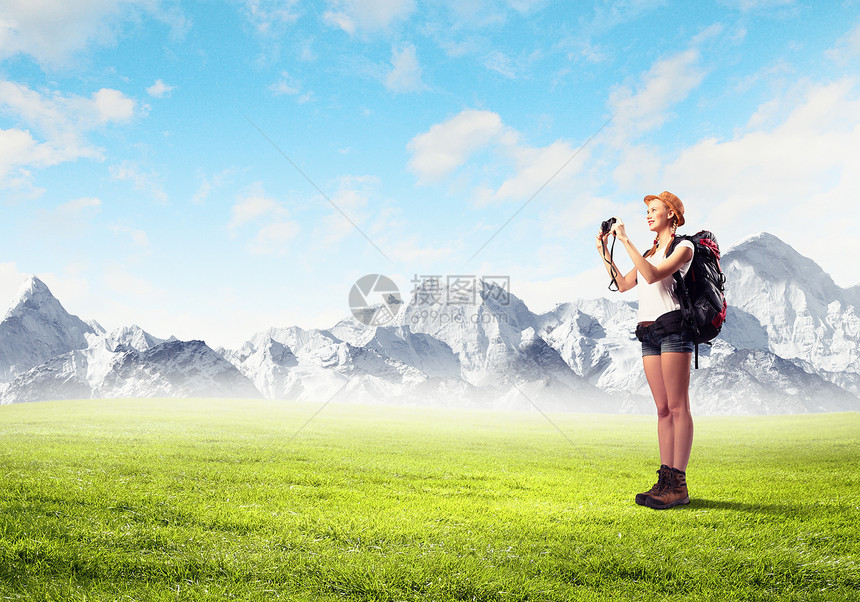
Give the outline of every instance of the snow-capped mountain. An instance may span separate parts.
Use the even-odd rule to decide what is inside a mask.
[[[641,350],[633,333],[637,322],[637,309],[635,304],[623,301],[614,301],[601,298],[590,300],[579,300],[562,304],[537,318],[539,331],[548,343],[558,350],[565,362],[578,374],[592,384],[606,391],[649,395],[645,378],[641,368]]]
[[[728,281],[727,298],[734,320],[728,322],[723,338],[738,348],[768,349],[782,358],[805,361],[817,371],[860,373],[860,288],[842,289],[816,264],[773,235],[763,233],[747,239],[736,245],[724,256],[723,267]]]
[[[0,382],[8,382],[16,375],[67,352],[88,347],[87,335],[98,336],[104,332],[98,324],[88,324],[66,311],[42,281],[32,275],[22,286],[14,302],[0,324]]]
[[[0,388],[0,403],[95,397],[259,397],[259,391],[235,367],[200,341],[183,342],[156,338],[136,325],[120,328],[108,333],[95,322],[88,323],[67,312],[42,281],[33,275],[25,283],[0,326],[0,367],[6,377]]]
[[[435,282],[429,281],[415,290],[411,301],[398,313],[397,324],[415,333],[423,333],[445,343],[459,358],[461,376],[475,386],[508,381],[517,374],[517,364],[523,355],[519,348],[524,329],[535,327],[535,315],[515,296],[494,285],[480,280],[459,290],[457,295],[437,291]]]
[[[340,393],[349,399],[503,407],[525,407],[536,401],[556,409],[586,409],[586,405],[598,399],[601,412],[613,409],[613,399],[578,376],[552,347],[534,331],[535,317],[516,296],[503,297],[503,291],[479,281],[479,289],[465,292],[474,298],[474,303],[442,302],[447,295],[429,296],[421,303],[404,304],[392,325],[370,327],[352,318],[344,319],[328,330],[291,328],[269,330],[256,334],[237,351],[218,350],[244,372],[266,396],[316,400]]]
[[[65,353],[18,376],[0,390],[0,403],[82,398],[149,397],[212,397],[251,398],[261,396],[253,384],[233,365],[200,341],[165,341],[142,352],[126,347],[116,351],[111,351],[105,338],[88,348]]]
[[[225,397],[238,398],[259,397],[260,393],[249,379],[243,376],[237,368],[201,341],[187,341],[169,340],[141,352],[130,350],[120,352],[111,363],[111,368],[100,382],[94,388],[94,396],[101,397]]]
[[[329,329],[273,328],[256,334],[237,350],[211,349],[202,342],[155,338],[135,325],[108,332],[67,313],[41,281],[30,280],[0,326],[0,365],[8,376],[0,388],[0,403],[78,397],[214,396],[325,400],[375,401],[612,412],[654,412],[641,364],[640,347],[633,334],[637,319],[636,303],[599,299],[570,301],[538,316],[519,299],[494,283],[476,280],[472,288],[440,289],[436,281],[418,287],[391,324],[369,327],[350,316]],[[727,277],[728,321],[713,348],[701,346],[700,370],[692,371],[691,404],[697,414],[738,414],[860,410],[860,288],[841,289],[815,264],[772,235],[762,234],[744,240],[722,256]]]
[[[403,307],[397,318],[399,327],[414,333],[422,333],[445,343],[459,360],[460,378],[496,399],[498,405],[512,406],[527,403],[550,403],[555,408],[605,411],[614,407],[603,390],[589,383],[566,362],[557,349],[548,344],[539,331],[539,318],[517,297],[497,284],[478,279],[471,286],[460,286],[454,295],[449,291],[438,291],[434,282],[428,282],[416,289],[410,302]]]
[[[296,397],[301,387],[296,374],[290,370],[298,365],[298,360],[288,346],[276,340],[264,332],[244,344],[242,348],[236,351],[221,349],[217,350],[222,356],[233,364],[248,378],[252,381],[257,389],[265,396],[269,398],[286,397]]]
[[[860,409],[860,401],[855,395],[815,374],[806,371],[802,367],[767,350],[755,349],[736,350],[724,341],[717,341],[708,369],[694,372],[691,379],[691,407],[694,412],[704,410],[710,414],[750,415],[780,413],[800,413],[830,411],[855,411]]]
[[[111,332],[102,336],[107,347],[114,351],[120,351],[124,349],[132,349],[140,352],[144,352],[156,346],[168,341],[175,341],[175,336],[168,339],[160,339],[148,333],[138,326],[132,325],[118,328]],[[98,339],[92,339],[93,342]]]
[[[360,323],[353,319],[344,319],[328,331],[353,345],[366,347],[374,350],[379,354],[401,362],[418,370],[431,377],[446,378],[460,378],[461,372],[460,359],[448,344],[432,336],[419,332],[414,332],[406,326],[383,326],[371,327]]]
[[[350,319],[341,322],[331,330],[305,329],[294,327],[279,329],[273,328],[255,335],[237,351],[218,350],[253,381],[264,395],[271,398],[306,399],[327,399],[336,394],[354,401],[398,400],[404,403],[417,403],[438,391],[459,391],[461,400],[470,399],[476,391],[460,379],[457,361],[445,344],[429,337],[390,327],[369,327]],[[348,336],[350,340],[341,340],[333,331]]]
[[[691,373],[691,406],[700,414],[744,414],[859,409],[860,366],[858,362],[860,313],[856,289],[840,289],[821,268],[772,235],[763,233],[746,239],[723,254],[722,265],[727,277],[726,292],[729,308],[727,320],[712,352],[710,346],[700,345],[700,370]],[[606,391],[633,395],[632,406],[643,410],[651,407],[649,389],[642,370],[639,346],[633,335],[636,323],[636,303],[600,299],[566,303],[537,318],[544,337],[576,372]]]

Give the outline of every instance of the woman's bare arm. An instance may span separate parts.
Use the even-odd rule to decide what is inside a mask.
[[[679,269],[692,258],[693,251],[689,247],[683,246],[676,246],[672,253],[661,262],[656,265],[652,264],[640,254],[628,239],[628,242],[624,244],[631,258],[644,279],[650,284],[660,281],[671,275]]]
[[[635,266],[636,271],[650,284],[657,282],[671,275],[692,258],[692,249],[685,246],[676,246],[672,253],[663,261],[656,265],[650,263],[639,251],[626,235],[623,223],[617,222],[609,232],[615,232],[618,239],[623,244]]]

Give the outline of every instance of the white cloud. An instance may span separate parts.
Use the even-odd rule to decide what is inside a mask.
[[[846,260],[845,252],[860,253],[860,244],[855,229],[860,220],[860,208],[855,199],[860,186],[860,173],[856,166],[860,150],[860,82],[851,77],[837,82],[807,85],[807,91],[783,120],[768,129],[751,127],[729,140],[705,139],[686,149],[663,170],[662,179],[686,201],[687,212],[730,242],[762,230],[774,233],[817,261],[844,285],[860,282],[860,263]]]
[[[131,229],[129,233],[133,242],[135,246],[145,248],[149,248],[150,244],[148,237],[145,231],[138,229]]]
[[[511,292],[523,301],[532,312],[539,313],[544,313],[552,310],[559,304],[575,299],[590,299],[602,297],[608,298],[614,301],[636,301],[636,290],[622,294],[607,290],[610,280],[605,269],[600,265],[575,276],[558,277],[545,280],[528,280],[512,277],[511,284]],[[595,253],[595,261],[600,262],[600,256]]]
[[[653,190],[660,187],[660,173],[662,165],[659,148],[646,144],[630,144],[620,149],[621,154],[613,173],[613,178],[622,190],[639,192],[643,190]]]
[[[0,7],[0,59],[22,54],[30,55],[40,64],[55,68],[67,66],[77,54],[92,44],[109,45],[115,43],[117,26],[123,19],[143,13],[149,13],[170,24],[176,32],[186,26],[183,17],[174,9],[163,12],[160,7],[160,3],[152,0],[80,0],[72,2],[65,0],[5,0]]]
[[[61,139],[54,142],[37,142],[29,131],[17,129],[0,130],[0,187],[11,188],[22,188],[29,184],[32,177],[31,169],[51,166],[83,157],[92,158],[101,158],[98,149],[83,146],[76,139]]]
[[[725,31],[725,27],[723,24],[717,23],[704,28],[691,39],[691,45],[694,47],[719,38]],[[733,36],[737,36],[738,32],[734,32]]]
[[[544,54],[540,49],[536,49],[529,53],[525,53],[513,57],[495,48],[494,48],[483,54],[481,61],[485,68],[498,74],[508,79],[513,80],[522,77],[524,73],[529,75],[533,74]]]
[[[491,111],[465,110],[445,122],[434,125],[426,132],[415,136],[408,144],[407,148],[412,154],[409,164],[410,169],[419,176],[419,182],[424,183],[441,180],[467,161],[473,153],[488,145],[502,135],[505,128],[499,115]]]
[[[209,180],[204,178],[200,186],[193,196],[191,202],[195,204],[203,204],[209,196],[211,192],[212,188],[212,184]]]
[[[0,311],[4,315],[11,305],[21,287],[29,275],[18,271],[17,267],[15,262],[2,262],[0,265]]]
[[[298,0],[246,0],[244,4],[244,13],[259,34],[266,36],[275,36],[280,35],[284,27],[297,21],[300,15],[296,8]]]
[[[154,172],[143,172],[138,165],[130,162],[123,162],[122,164],[114,165],[109,168],[110,175],[115,180],[131,182],[135,189],[147,193],[156,201],[163,204],[169,200],[161,185],[159,175]]]
[[[609,105],[613,115],[612,131],[619,144],[624,144],[646,132],[661,127],[668,117],[671,107],[683,101],[695,87],[700,84],[704,76],[704,72],[700,65],[700,55],[698,49],[689,49],[658,61],[643,76],[639,88],[635,91],[628,86],[619,86],[612,90],[609,99]]]
[[[236,172],[236,169],[231,167],[217,173],[210,177],[201,177],[202,181],[200,186],[193,196],[191,202],[195,204],[201,204],[205,202],[214,189],[218,189],[224,186],[231,181],[233,176]]]
[[[379,186],[380,180],[373,176],[345,176],[338,179],[338,191],[331,197],[331,201],[340,211],[334,210],[322,220],[322,227],[319,233],[321,240],[328,245],[338,242],[356,231],[356,227],[362,227],[367,218],[365,209]],[[348,218],[344,217],[344,213]]]
[[[846,64],[860,57],[860,25],[858,25],[839,38],[833,48],[825,52],[825,56],[834,61],[840,64]]]
[[[146,279],[133,273],[127,268],[118,264],[110,264],[105,268],[103,276],[110,290],[123,296],[138,300],[145,297],[147,304],[153,303],[160,305],[170,294],[167,290],[163,289]]]
[[[25,131],[17,129],[10,129],[8,130],[0,130],[0,165],[14,165],[19,163],[26,164],[33,163],[37,154],[36,148],[40,145],[34,140],[29,131]]]
[[[71,216],[80,214],[88,210],[93,209],[97,211],[101,208],[102,202],[100,199],[93,197],[85,197],[72,200],[58,207],[58,212],[62,214]]]
[[[505,54],[498,50],[494,50],[484,57],[484,66],[488,69],[497,73],[509,79],[516,79],[516,72],[512,60]]]
[[[134,247],[140,250],[147,251],[150,249],[150,242],[148,236],[144,230],[132,228],[123,224],[115,224],[109,227],[115,236],[123,239],[130,240]]]
[[[31,174],[30,169],[46,167],[81,158],[102,159],[102,150],[87,142],[86,135],[94,129],[114,123],[127,122],[135,116],[136,103],[118,90],[103,88],[94,93],[88,98],[75,95],[64,95],[58,92],[39,92],[25,85],[0,79],[0,111],[21,121],[26,128],[31,128],[41,135],[42,140],[37,139],[29,129],[14,128],[0,131],[0,185],[29,181]]]
[[[593,40],[585,38],[581,35],[571,34],[562,38],[555,43],[555,48],[564,52],[569,62],[578,63],[582,62],[593,65],[605,62],[610,58],[607,50],[598,43]],[[565,76],[573,71],[569,66],[559,70],[559,76]]]
[[[71,119],[64,109],[78,104],[79,97],[73,101],[61,100],[56,94],[46,97],[25,85],[6,80],[0,82],[0,108],[5,113],[16,116],[29,125],[50,133],[73,129]]]
[[[741,94],[749,91],[762,84],[768,84],[772,87],[786,87],[786,80],[792,77],[796,77],[793,67],[784,60],[780,59],[774,63],[766,66],[751,74],[737,79],[736,83],[733,87],[735,92]]]
[[[32,226],[33,230],[33,235],[57,245],[68,245],[73,247],[84,240],[89,240],[97,223],[97,217],[102,208],[102,201],[95,197],[84,197],[71,200],[54,207],[48,208],[41,207],[35,210]]]
[[[247,192],[238,197],[237,201],[231,209],[231,218],[228,224],[228,228],[234,236],[240,228],[253,227],[256,231],[249,244],[248,249],[252,254],[282,254],[286,252],[286,244],[296,236],[300,230],[299,223],[290,219],[290,212],[283,204],[266,195],[261,183],[257,183],[250,187]]]
[[[314,38],[309,38],[302,41],[300,45],[299,60],[306,62],[313,62],[318,58],[316,53],[313,47],[314,42]]]
[[[617,210],[617,205],[610,199],[606,197],[596,196],[587,191],[572,195],[567,199],[551,207],[548,213],[549,217],[542,219],[542,231],[546,234],[546,239],[561,240],[569,239],[571,233],[585,230],[596,233],[597,228],[601,222],[614,214]],[[633,234],[630,230],[628,223],[628,233]]]
[[[324,20],[330,24],[343,30],[351,35],[361,32],[372,32],[387,29],[394,21],[407,19],[416,8],[415,0],[328,0],[330,9],[324,13]]]
[[[68,147],[71,140],[78,141],[86,132],[100,126],[115,122],[127,121],[134,116],[135,102],[118,90],[103,88],[92,94],[89,98],[76,95],[64,95],[58,92],[50,91],[43,93],[32,89],[25,85],[6,80],[0,80],[0,111],[18,118],[28,127],[34,128],[49,138],[62,139]]]
[[[293,221],[278,221],[262,226],[255,237],[251,248],[256,252],[262,254],[268,253],[273,249],[279,249],[283,247],[283,244],[291,240],[298,234],[300,229],[297,223]]]
[[[286,72],[282,72],[280,80],[269,86],[269,90],[277,96],[283,95],[298,96],[297,102],[301,104],[314,100],[314,93],[309,91],[302,94],[301,83]]]
[[[547,146],[534,148],[517,144],[509,146],[507,151],[514,163],[514,175],[506,180],[494,191],[478,200],[479,204],[484,204],[508,200],[527,201],[545,187],[563,187],[566,181],[580,171],[589,154],[588,149],[583,149],[579,152],[566,142],[556,141]]]
[[[543,147],[534,147],[524,144],[519,133],[503,123],[499,115],[489,111],[465,110],[449,120],[431,127],[428,131],[413,138],[406,147],[412,154],[409,164],[410,169],[419,176],[419,184],[438,182],[472,159],[477,153],[485,149],[494,151],[493,163],[485,168],[484,173],[501,171],[508,176],[502,178],[500,183],[491,184],[483,183],[477,184],[472,192],[472,198],[479,205],[511,200],[526,201],[547,186],[554,188],[561,186],[580,170],[589,153],[587,148],[579,152],[567,142],[558,140]]]
[[[620,25],[633,22],[640,18],[644,14],[655,11],[667,5],[666,0],[604,0],[594,3],[594,16],[590,23],[585,24],[584,31],[601,33],[606,32]]]
[[[670,177],[686,181],[697,180],[725,198],[738,194],[745,195],[758,191],[783,203],[789,199],[813,194],[819,186],[818,177],[855,159],[859,155],[845,154],[854,146],[860,114],[860,101],[850,95],[856,84],[846,79],[836,83],[810,87],[801,104],[797,105],[784,121],[771,129],[751,129],[731,140],[723,141],[713,138],[708,138],[687,149],[665,170]],[[694,179],[684,173],[695,174]]]
[[[93,94],[93,105],[97,111],[99,123],[104,123],[128,121],[135,115],[135,102],[118,90],[103,88]]]
[[[288,215],[288,210],[280,205],[277,201],[264,195],[260,189],[241,198],[231,209],[231,219],[229,223],[229,228],[236,228],[249,222],[254,221],[264,216],[274,216],[276,217]]]
[[[167,84],[162,79],[157,79],[154,84],[146,89],[148,95],[154,98],[163,98],[169,96],[171,92],[175,89],[175,87]]]
[[[409,236],[396,241],[389,245],[386,245],[386,249],[391,248],[391,257],[395,257],[400,265],[407,265],[414,270],[424,273],[429,273],[437,266],[443,263],[450,265],[458,251],[453,244],[440,245],[436,242],[422,243]]]
[[[385,83],[387,88],[396,92],[413,92],[425,89],[426,87],[422,81],[422,70],[417,58],[415,46],[410,44],[400,49],[393,49],[392,54],[392,70],[388,73]]]
[[[547,0],[507,0],[507,4],[516,11],[522,13],[527,13],[537,8],[540,8],[547,4]]]
[[[301,91],[297,88],[292,86],[285,80],[282,80],[270,86],[270,90],[276,95],[296,95]]]
[[[286,72],[281,72],[280,79],[268,88],[276,95],[296,95],[300,93],[301,89],[301,84]]]
[[[791,6],[796,4],[796,0],[721,0],[722,3],[728,6],[736,8],[744,12],[763,10]]]

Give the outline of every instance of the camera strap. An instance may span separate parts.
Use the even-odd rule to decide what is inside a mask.
[[[615,292],[619,291],[619,287],[616,279],[618,274],[618,273],[614,266],[613,260],[614,246],[616,238],[613,234],[613,238],[609,253],[609,260],[606,256],[606,250],[605,239],[601,241],[604,261],[609,264],[610,268],[611,281],[609,286],[609,290]],[[615,285],[614,289],[611,287]]]

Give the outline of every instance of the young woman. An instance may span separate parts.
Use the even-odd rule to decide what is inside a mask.
[[[690,334],[680,330],[679,303],[674,293],[673,273],[679,270],[685,276],[693,260],[693,244],[685,240],[677,244],[667,257],[666,252],[673,240],[676,229],[685,223],[683,203],[674,194],[665,191],[659,195],[650,195],[643,198],[647,208],[646,217],[649,229],[657,235],[652,248],[643,256],[626,235],[623,222],[617,221],[607,233],[597,234],[597,246],[610,275],[615,277],[619,291],[626,291],[638,285],[639,307],[637,335],[641,339],[644,371],[656,405],[658,420],[657,428],[661,463],[657,481],[651,489],[636,496],[635,503],[656,509],[664,509],[689,502],[686,480],[686,469],[690,454],[693,436],[693,426],[689,398],[690,364],[693,342]],[[634,265],[633,269],[623,277],[605,252],[608,237],[613,235],[624,245]]]

